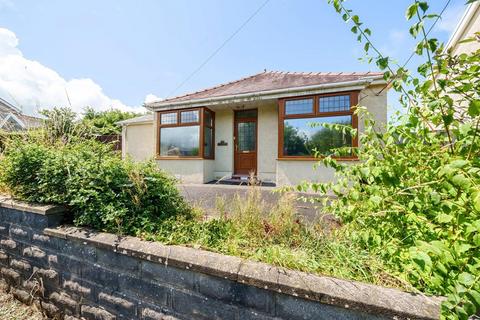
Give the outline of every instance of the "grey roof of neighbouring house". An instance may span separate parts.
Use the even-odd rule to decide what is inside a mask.
[[[125,120],[117,122],[117,124],[122,125],[126,125],[139,123],[152,122],[153,120],[153,114],[148,114]]]
[[[300,87],[326,84],[339,83],[373,78],[377,79],[382,77],[383,73],[377,72],[291,72],[269,71],[265,71],[260,73],[234,81],[223,84],[210,88],[176,97],[149,103],[146,105],[152,105],[156,103],[171,103],[201,99],[212,98],[242,94]]]

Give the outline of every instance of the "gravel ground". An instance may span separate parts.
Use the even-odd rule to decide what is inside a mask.
[[[12,295],[7,293],[3,291],[0,291],[0,319],[5,320],[42,320],[47,319],[34,305],[30,306],[26,305],[15,299]]]

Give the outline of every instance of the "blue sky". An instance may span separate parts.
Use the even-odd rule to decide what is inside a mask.
[[[20,106],[28,113],[55,105],[67,105],[65,90],[76,110],[86,103],[100,109],[117,106],[127,109],[140,106],[148,95],[165,98],[248,18],[265,0],[224,1],[216,0],[125,1],[113,0],[92,1],[0,0],[0,91],[0,95]],[[375,70],[375,67],[358,61],[362,51],[348,27],[328,4],[326,0],[271,0],[219,53],[174,95],[196,90],[243,77],[263,70],[302,71],[352,71]],[[402,62],[409,56],[414,42],[409,39],[404,13],[410,1],[352,0],[347,3],[373,31],[373,40],[382,51]],[[464,0],[452,0],[443,19],[432,33],[441,40],[446,41],[463,11]],[[447,0],[432,0],[430,4],[433,12],[439,12]]]

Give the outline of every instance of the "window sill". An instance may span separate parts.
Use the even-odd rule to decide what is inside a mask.
[[[205,158],[199,157],[177,157],[161,156],[157,156],[156,155],[155,160],[206,160]],[[211,159],[206,159],[209,160]]]
[[[307,161],[316,162],[322,160],[322,158],[302,157],[281,157],[276,159],[278,160],[276,161]],[[339,161],[359,161],[358,157],[332,157],[332,159]]]

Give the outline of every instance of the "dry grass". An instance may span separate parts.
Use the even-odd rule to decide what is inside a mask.
[[[17,300],[10,294],[0,290],[0,319],[5,320],[40,320],[47,319],[37,307],[33,305],[31,306],[26,305]]]

